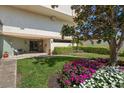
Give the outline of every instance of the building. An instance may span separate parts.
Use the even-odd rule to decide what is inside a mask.
[[[23,53],[38,52],[48,53],[53,51],[54,47],[59,46],[70,46],[71,44],[71,38],[67,37],[63,40],[62,41],[60,33],[62,25],[65,24],[73,25],[73,20],[72,18],[70,6],[65,6],[60,5],[58,8],[54,9],[51,8],[50,5],[46,6],[28,5],[13,5],[9,6],[0,6],[0,58],[6,51],[9,55],[9,57],[13,56],[18,53],[19,54]]]

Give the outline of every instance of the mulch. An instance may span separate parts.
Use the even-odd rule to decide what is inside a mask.
[[[49,78],[48,83],[48,87],[51,88],[61,88],[57,81],[57,74],[55,74]]]

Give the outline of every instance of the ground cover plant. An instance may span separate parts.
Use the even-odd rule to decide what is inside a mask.
[[[103,68],[102,68],[97,71],[92,77],[91,79],[87,80],[84,82],[79,84],[79,87],[82,88],[120,88],[124,87],[124,73],[119,70],[119,68],[115,67],[111,67],[113,66],[109,67],[108,66]]]
[[[58,82],[59,82],[61,87],[73,87],[75,84],[75,86],[79,86],[79,84],[84,82],[86,80],[91,78],[92,76],[96,71],[97,70],[102,67],[107,65],[107,62],[109,62],[108,59],[105,59],[100,58],[96,59],[82,59],[73,61],[68,63],[64,65],[62,72],[61,71],[58,78]]]
[[[73,61],[66,64],[64,66],[62,70],[63,71],[59,73],[58,81],[61,87],[68,87],[66,88],[72,87],[89,88],[102,88],[106,87],[111,88],[120,87],[118,88],[123,87],[124,87],[124,72],[120,71],[119,67],[108,66],[109,59],[98,58],[96,59],[82,59]]]

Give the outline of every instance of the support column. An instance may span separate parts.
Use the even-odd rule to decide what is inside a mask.
[[[44,52],[48,53],[48,55],[51,50],[51,40],[49,39],[44,39],[43,42],[43,48]]]

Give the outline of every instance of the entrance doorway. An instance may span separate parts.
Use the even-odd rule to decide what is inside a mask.
[[[30,41],[30,51],[38,51],[38,42],[36,41]]]
[[[35,52],[43,52],[43,40],[39,41],[30,41],[30,51]]]

